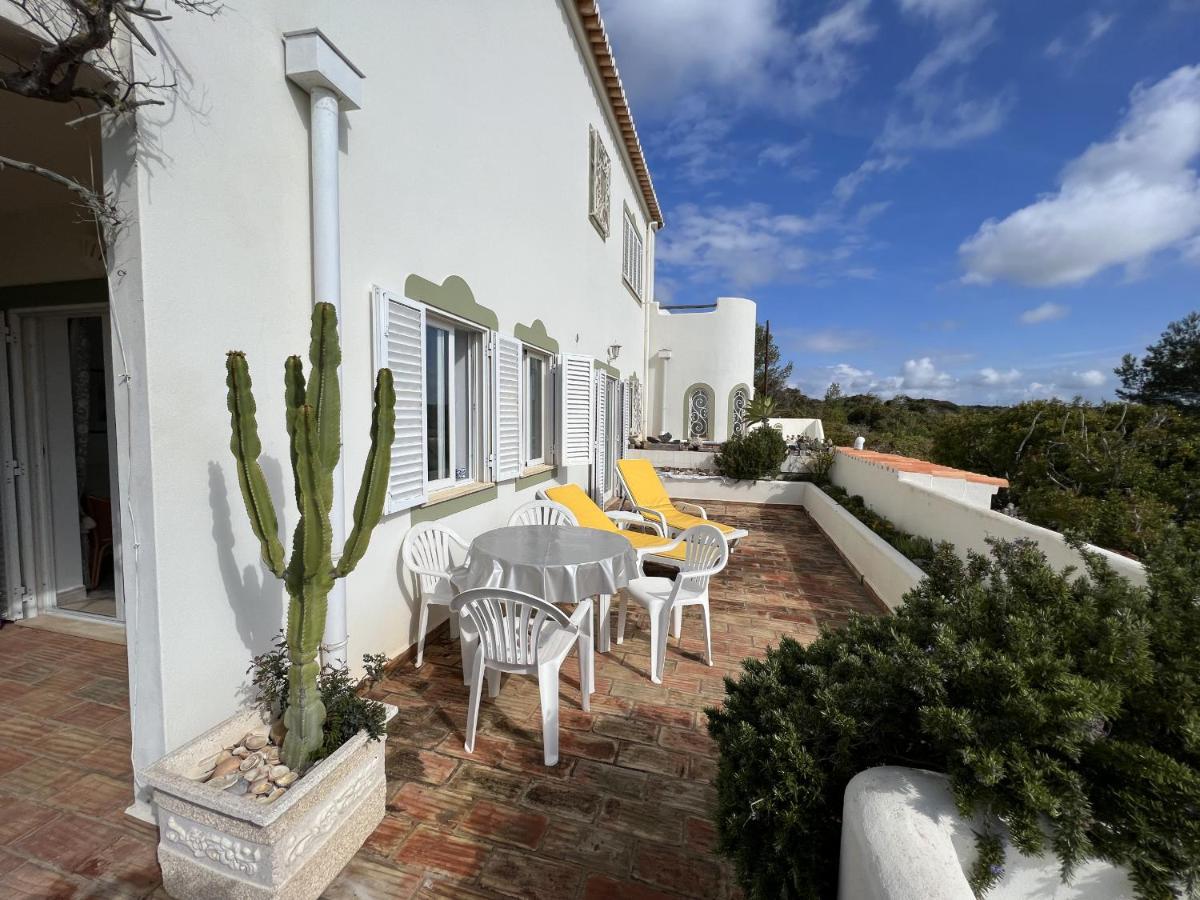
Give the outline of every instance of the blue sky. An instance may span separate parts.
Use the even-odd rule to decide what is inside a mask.
[[[658,243],[658,298],[668,303],[704,302],[725,294],[754,298],[794,367],[794,383],[814,395],[835,379],[847,390],[1002,403],[1047,396],[1113,397],[1113,369],[1124,352],[1140,352],[1171,322],[1200,305],[1200,0],[1077,2],[1066,0],[792,0],[603,0],[601,7],[667,221]]]

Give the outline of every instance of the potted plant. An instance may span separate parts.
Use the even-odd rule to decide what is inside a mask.
[[[354,716],[327,716],[326,701],[341,703],[356,693],[345,670],[322,670],[317,655],[325,624],[327,598],[335,579],[347,576],[361,559],[383,510],[394,429],[394,392],[390,370],[381,368],[376,377],[370,448],[354,510],[353,526],[337,561],[332,558],[330,516],[333,500],[333,473],[341,451],[338,367],[341,357],[334,306],[320,302],[313,309],[308,380],[298,355],[285,363],[285,404],[299,518],[290,559],[285,559],[276,512],[258,459],[261,450],[248,364],[242,351],[229,352],[226,363],[232,450],[248,515],[266,565],[284,584],[289,600],[286,636],[269,663],[277,677],[264,679],[258,657],[255,684],[272,686],[276,720],[259,709],[244,709],[147,769],[160,831],[159,858],[167,891],[175,898],[318,896],[384,817],[383,725],[395,709],[364,700]]]

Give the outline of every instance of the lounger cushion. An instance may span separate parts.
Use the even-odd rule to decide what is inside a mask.
[[[550,488],[544,491],[547,498],[566,507],[574,514],[580,526],[618,533],[627,538],[636,549],[649,549],[671,543],[670,539],[634,531],[621,531],[577,484],[571,483],[566,485]],[[682,544],[672,549],[655,555],[683,561],[686,548]]]
[[[746,530],[685,513],[678,509],[668,495],[657,473],[648,459],[620,459],[617,464],[633,501],[637,506],[650,509],[662,514],[670,528],[682,531],[699,524],[711,524],[728,536],[746,536]]]

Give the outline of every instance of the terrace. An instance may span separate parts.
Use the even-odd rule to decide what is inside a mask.
[[[785,636],[810,642],[823,625],[839,626],[854,612],[874,614],[882,609],[805,511],[790,507],[708,503],[711,515],[752,532],[712,587],[714,667],[703,665],[696,619],[686,619],[682,645],[670,644],[662,686],[647,679],[649,652],[645,614],[632,604],[625,643],[598,657],[591,713],[579,710],[578,669],[573,657],[564,668],[560,765],[549,769],[542,764],[537,687],[532,679],[507,679],[498,699],[484,701],[475,753],[464,753],[462,740],[467,701],[456,651],[440,632],[426,649],[426,665],[418,671],[403,657],[373,694],[400,708],[387,742],[388,812],[383,822],[326,893],[328,898],[441,897],[653,898],[738,896],[729,868],[713,851],[714,831],[710,816],[716,762],[702,710],[722,699],[723,677]],[[130,797],[129,724],[123,647],[26,627],[6,627],[0,634],[0,658],[21,660],[0,677],[6,712],[0,719],[0,890],[6,897],[163,897],[155,855],[156,830],[123,814]]]

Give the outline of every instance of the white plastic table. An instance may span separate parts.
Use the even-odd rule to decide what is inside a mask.
[[[480,534],[471,544],[468,564],[451,577],[456,591],[482,587],[503,587],[522,591],[556,604],[590,603],[590,597],[600,596],[600,651],[607,651],[609,646],[608,607],[610,598],[638,574],[636,553],[629,541],[618,533],[573,526],[533,525],[503,527]]]

